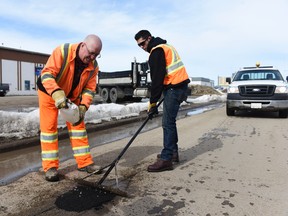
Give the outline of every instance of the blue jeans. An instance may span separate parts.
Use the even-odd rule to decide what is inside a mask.
[[[161,155],[161,159],[164,160],[172,160],[172,157],[173,153],[178,153],[178,136],[176,123],[176,119],[179,109],[180,105],[187,97],[187,89],[188,85],[183,85],[183,86],[175,88],[168,88],[163,91],[164,100],[163,105],[163,110],[162,125],[164,138],[163,140],[163,144],[164,148],[162,150]]]

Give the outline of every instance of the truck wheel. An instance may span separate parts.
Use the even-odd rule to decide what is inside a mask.
[[[279,117],[282,118],[287,118],[288,114],[288,110],[280,110],[279,113]]]
[[[112,103],[116,103],[118,98],[118,93],[117,88],[111,88],[110,93],[109,91],[110,95],[110,99]]]
[[[103,88],[102,90],[101,88],[101,96],[103,100],[103,102],[107,103],[107,101],[108,103],[110,99],[109,98],[109,90],[107,88]]]
[[[235,110],[230,108],[228,108],[227,104],[226,107],[226,115],[229,116],[234,116],[235,114]]]

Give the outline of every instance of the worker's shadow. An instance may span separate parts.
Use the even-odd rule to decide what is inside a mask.
[[[181,143],[179,143],[179,154],[180,162],[173,167],[175,168],[180,167],[180,169],[184,169],[186,167],[191,165],[191,161],[200,155],[210,152],[212,152],[217,149],[222,148],[223,144],[218,135],[224,132],[222,131],[216,131],[218,130],[203,134],[203,136],[199,138],[197,144],[191,142],[191,148],[185,149],[181,148]],[[154,163],[156,160],[156,155],[160,153],[162,149],[162,146],[152,146],[148,145],[144,146],[135,146],[131,145],[122,156],[117,164],[124,168],[135,169],[141,165],[149,160],[149,163]],[[115,161],[126,146],[124,145],[112,151],[110,151],[100,155],[94,155],[93,159],[98,166],[104,167],[108,165],[113,163],[114,159]],[[75,169],[76,165],[72,165],[63,170],[64,174],[69,172]],[[230,134],[229,136],[234,136]]]
[[[181,149],[181,144],[179,144],[179,153],[180,161],[179,165],[185,164],[189,162],[198,156],[208,152],[211,152],[217,149],[222,147],[223,145],[222,141],[218,137],[217,139],[218,134],[216,134],[212,133],[204,134],[200,139],[199,137],[198,142],[196,145],[192,143],[191,144],[192,147],[184,150]],[[156,155],[162,151],[162,146],[152,146],[146,145],[148,146],[131,146],[125,153],[121,158],[118,164],[123,167],[133,167],[142,162],[152,155],[155,155],[155,156],[151,162],[156,162]],[[120,153],[122,149],[116,149],[118,150],[111,151],[97,157],[95,157],[95,161],[101,161],[101,166],[111,163],[115,159],[116,159]]]

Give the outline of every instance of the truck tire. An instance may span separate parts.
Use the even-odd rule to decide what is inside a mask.
[[[279,117],[282,118],[287,118],[288,114],[288,110],[279,110]]]
[[[107,103],[110,102],[109,93],[109,89],[105,88],[102,88],[101,91],[101,96],[103,100],[103,102]]]
[[[229,116],[234,116],[235,114],[235,110],[230,108],[229,109],[227,104],[226,107],[226,115]]]
[[[109,94],[110,100],[112,103],[116,103],[118,99],[118,93],[117,88],[113,88],[115,87],[111,88]]]

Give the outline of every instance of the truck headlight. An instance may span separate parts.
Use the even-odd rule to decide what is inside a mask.
[[[229,86],[227,90],[227,93],[239,93],[239,90],[237,86]]]
[[[275,90],[275,93],[288,93],[288,87],[286,86],[277,86]]]

